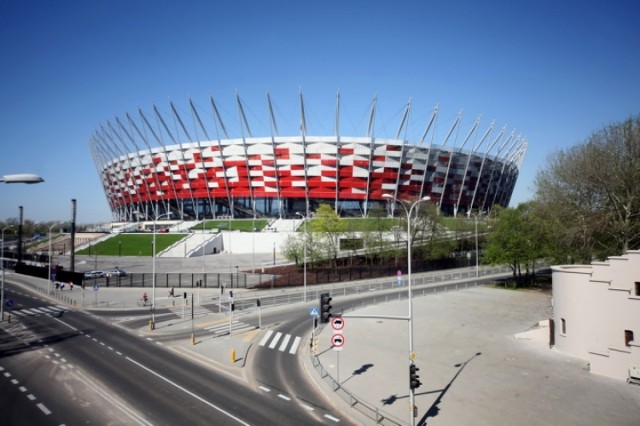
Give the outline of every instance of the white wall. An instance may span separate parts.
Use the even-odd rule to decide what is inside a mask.
[[[593,373],[599,374],[623,380],[628,378],[630,369],[635,367],[640,368],[640,296],[635,294],[635,283],[640,281],[640,251],[630,251],[625,256],[611,257],[605,262],[595,262],[587,266],[566,265],[553,267],[553,315],[555,323],[555,349],[587,359]],[[631,330],[634,334],[634,341],[627,346],[625,342],[625,330]],[[562,319],[566,320],[566,333],[562,334]]]

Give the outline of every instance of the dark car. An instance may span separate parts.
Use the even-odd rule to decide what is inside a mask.
[[[106,275],[109,277],[122,277],[127,275],[127,273],[125,271],[118,268],[108,271]]]

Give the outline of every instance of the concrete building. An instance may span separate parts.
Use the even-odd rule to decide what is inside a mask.
[[[554,326],[552,337],[556,349],[583,358],[589,362],[591,372],[618,379],[640,382],[640,251],[630,251],[622,256],[609,257],[606,262],[594,262],[590,265],[566,265],[553,267],[553,314]]]

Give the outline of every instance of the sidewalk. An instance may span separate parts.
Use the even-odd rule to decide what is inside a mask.
[[[548,345],[548,330],[537,330],[539,321],[551,318],[550,295],[531,291],[516,291],[476,286],[470,289],[414,298],[414,351],[417,355],[415,360],[422,385],[416,390],[417,424],[442,425],[637,425],[640,408],[640,389],[635,386],[588,373],[586,362],[550,349]],[[334,329],[326,325],[319,336],[319,361],[343,389],[403,424],[410,424],[410,410],[408,392],[409,361],[407,320],[349,318],[348,313],[343,316],[345,324],[343,331],[344,343],[342,352],[333,350],[329,342]],[[359,413],[356,408],[362,408],[352,400],[345,401],[333,389],[326,377],[323,381],[310,361],[306,361],[307,367],[328,395],[362,424],[376,424],[373,420]],[[408,302],[404,300],[364,308],[358,311],[359,315],[407,315]]]

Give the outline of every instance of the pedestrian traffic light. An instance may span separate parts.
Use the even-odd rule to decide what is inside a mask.
[[[409,377],[410,389],[414,390],[420,386],[422,384],[417,373],[419,370],[415,364],[410,364],[409,369]]]
[[[330,303],[332,299],[329,293],[324,293],[320,295],[320,305],[321,309],[320,318],[321,322],[325,323],[329,322],[329,321],[332,316],[331,311],[332,307]]]

